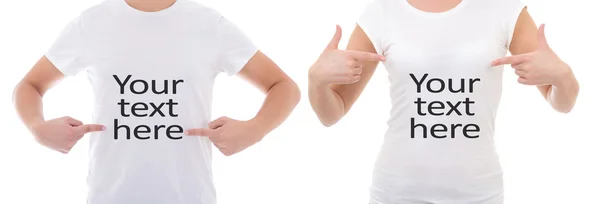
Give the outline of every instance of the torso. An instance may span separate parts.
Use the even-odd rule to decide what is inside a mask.
[[[218,38],[216,30],[220,15],[212,10],[188,1],[181,0],[167,9],[152,13],[145,13],[127,6],[123,0],[108,0],[86,11],[82,16],[85,27],[87,58],[91,66],[86,70],[94,91],[95,103],[93,122],[107,125],[107,130],[92,136],[90,142],[89,203],[112,203],[116,204],[137,203],[188,203],[211,204],[216,203],[211,168],[211,142],[204,137],[194,137],[184,136],[183,131],[193,128],[205,127],[210,118],[213,82],[218,72],[214,65],[216,56],[214,51]]]
[[[371,191],[371,204],[414,203],[428,202],[437,203],[500,203],[502,199],[502,171],[496,152],[494,142],[495,117],[502,90],[502,67],[490,67],[491,61],[506,55],[509,38],[506,22],[507,11],[499,6],[504,2],[497,0],[464,0],[440,12],[426,12],[427,8],[416,8],[405,0],[377,0],[373,2],[382,8],[381,37],[377,48],[386,56],[385,66],[389,75],[392,108],[383,145],[376,163]]]

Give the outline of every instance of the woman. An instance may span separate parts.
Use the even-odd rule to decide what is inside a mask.
[[[27,74],[15,89],[15,103],[17,111],[38,142],[55,151],[66,153],[86,134],[90,132],[90,166],[88,178],[89,192],[87,204],[98,204],[167,203],[174,204],[216,204],[216,194],[212,176],[212,145],[227,156],[240,152],[256,143],[285,120],[298,102],[300,96],[297,86],[277,65],[255,47],[251,40],[236,26],[214,10],[188,0],[107,0],[83,12],[68,25],[48,51]],[[85,71],[90,80],[94,97],[94,124],[85,124],[71,117],[63,117],[45,120],[42,110],[42,96],[62,79]],[[253,119],[242,121],[224,117],[211,121],[212,87],[218,73],[240,76],[255,86],[266,95],[264,104]],[[78,100],[76,93],[68,100]]]
[[[537,28],[526,8],[519,0],[375,0],[366,9],[360,18],[348,44],[347,52],[336,48],[342,34],[339,27],[332,41],[309,71],[309,97],[312,106],[324,126],[331,126],[341,119],[350,109],[361,93],[372,76],[379,61],[383,61],[389,75],[392,107],[385,138],[375,165],[370,193],[370,204],[456,203],[461,204],[494,204],[503,203],[503,178],[493,139],[496,113],[501,94],[503,65],[511,65],[521,84],[536,86],[555,110],[564,113],[570,112],[575,103],[579,88],[571,68],[557,57],[547,44],[544,34],[544,24]],[[506,58],[508,50],[513,55]]]

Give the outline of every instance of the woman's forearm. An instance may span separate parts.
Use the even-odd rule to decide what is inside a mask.
[[[340,96],[334,91],[330,87],[329,85],[323,84],[319,84],[309,79],[309,100],[314,111],[322,124],[328,127],[338,122],[342,118],[345,113],[344,103]]]
[[[296,84],[291,80],[285,80],[277,83],[270,88],[266,95],[266,97],[262,106],[256,115],[251,121],[255,122],[263,134],[261,135],[265,135],[283,123],[283,122],[291,113],[300,100],[300,92]]]
[[[15,87],[13,95],[13,100],[15,107],[16,111],[20,118],[27,128],[31,129],[32,125],[39,122],[44,121],[43,112],[43,108],[42,97],[38,90],[30,84],[21,82]]]
[[[563,113],[567,113],[571,111],[575,104],[579,91],[579,84],[572,71],[570,68],[567,74],[562,75],[558,81],[549,88],[547,93],[546,98],[553,108],[558,111]]]

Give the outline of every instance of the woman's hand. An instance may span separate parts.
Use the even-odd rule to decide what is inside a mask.
[[[561,83],[563,78],[568,77],[573,74],[571,68],[557,56],[548,44],[545,36],[544,29],[545,25],[543,23],[538,30],[538,35],[539,45],[537,50],[533,52],[519,55],[510,56],[498,59],[492,62],[492,66],[496,66],[500,65],[509,64],[515,69],[515,74],[519,75],[518,82],[527,85],[534,85],[538,86],[547,85],[556,85]]]
[[[354,83],[360,80],[363,66],[364,66],[364,62],[373,61],[384,61],[384,56],[372,53],[348,50],[339,50],[338,47],[341,37],[341,29],[338,24],[334,37],[326,48],[321,54],[319,58],[309,70],[309,78],[311,81],[320,85],[339,84],[349,84]]]

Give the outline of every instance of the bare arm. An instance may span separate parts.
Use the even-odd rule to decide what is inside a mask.
[[[300,92],[298,87],[294,81],[287,75],[269,58],[261,52],[259,51],[240,72],[239,76],[251,83],[261,91],[267,95],[262,106],[255,117],[252,120],[258,124],[257,127],[261,129],[262,135],[266,134],[278,126],[287,118],[298,103],[300,99]]]
[[[260,51],[254,55],[239,73],[238,75],[252,84],[267,95],[262,106],[254,118],[248,121],[240,121],[225,117],[221,117],[209,123],[207,128],[199,128],[187,130],[185,134],[193,136],[203,136],[208,137],[219,150],[226,156],[230,156],[239,152],[253,145],[261,140],[271,131],[280,125],[290,114],[300,100],[300,92],[297,86],[274,62]]]
[[[80,138],[87,133],[94,131],[100,131],[105,128],[100,125],[92,124],[84,125],[82,122],[70,117],[64,117],[46,121],[43,115],[43,107],[42,98],[47,91],[64,78],[64,76],[46,57],[42,57],[15,87],[13,99],[16,110],[20,118],[39,143],[51,149],[67,154]]]
[[[51,63],[49,61],[46,57],[42,57],[16,86],[14,90],[13,100],[17,113],[25,125],[30,129],[32,125],[44,121],[42,98],[47,91],[48,90],[64,78],[64,75]]]
[[[546,41],[544,31],[543,25],[538,29],[534,21],[525,8],[520,15],[516,24],[512,41],[509,50],[513,56],[525,56],[524,60],[530,59],[529,63],[518,61],[512,66],[525,69],[516,71],[527,75],[527,77],[522,77],[521,81],[526,84],[532,85],[536,85],[543,96],[556,111],[564,113],[569,113],[574,106],[579,92],[579,85],[570,66],[561,60],[550,48]],[[528,80],[524,79],[531,78]]]
[[[326,126],[330,126],[336,123],[347,113],[358,98],[374,73],[379,61],[383,60],[383,56],[377,55],[374,47],[370,40],[362,29],[357,25],[351,36],[347,47],[347,51],[337,50],[338,45],[341,38],[341,30],[339,26],[337,27],[336,34],[327,48],[316,63],[312,66],[309,72],[309,98],[312,107],[322,124]]]

